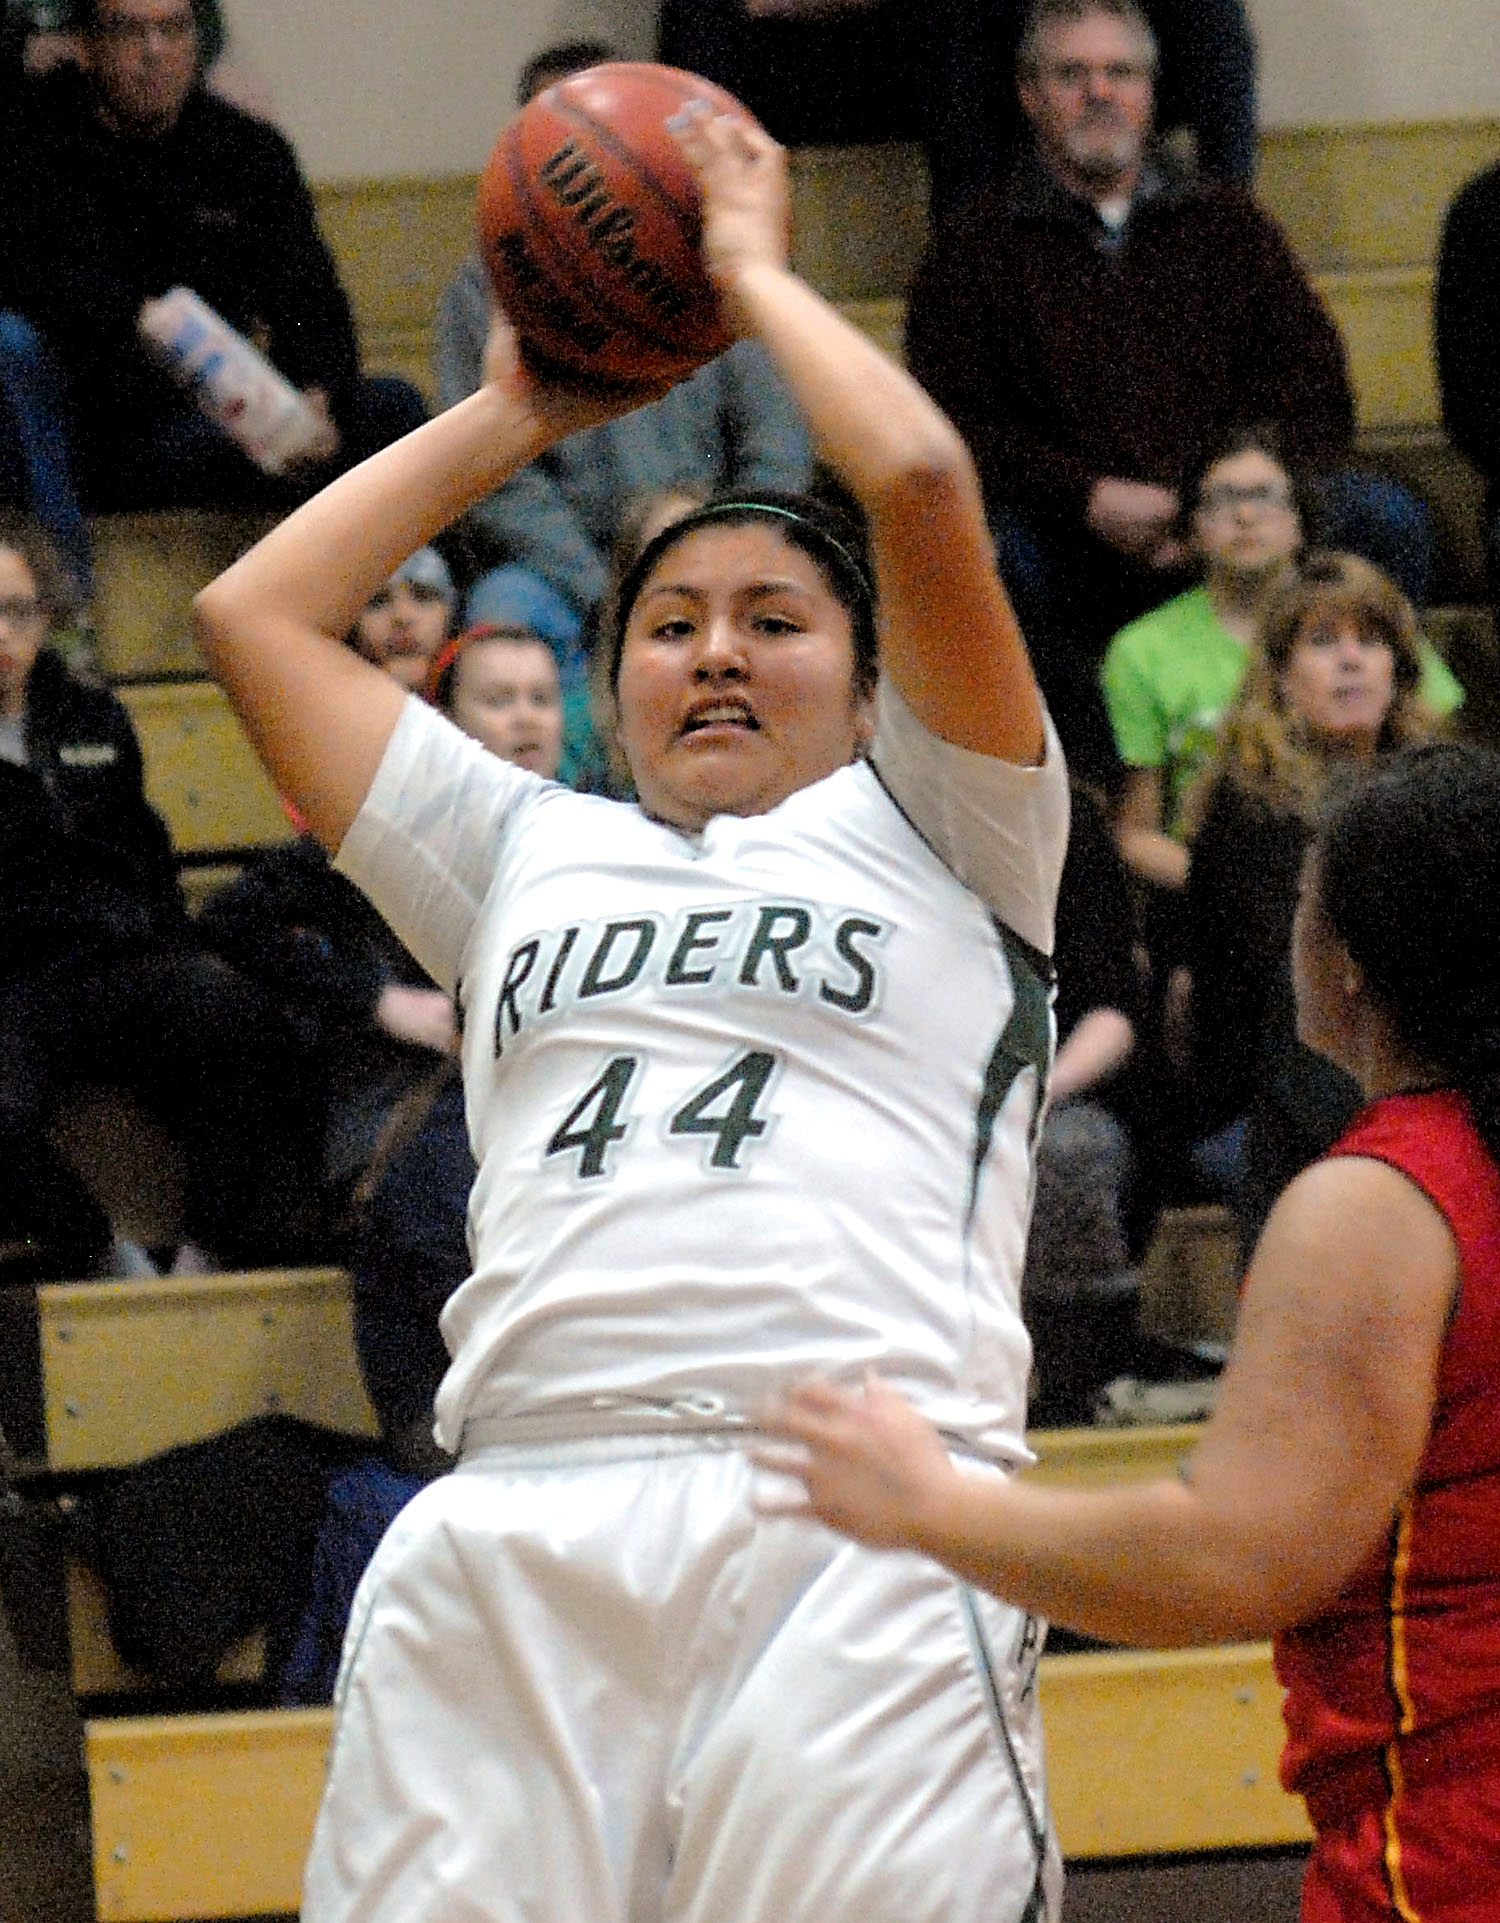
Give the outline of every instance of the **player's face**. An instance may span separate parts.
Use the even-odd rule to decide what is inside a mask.
[[[430,662],[445,638],[448,616],[447,602],[436,588],[422,581],[411,582],[393,576],[372,597],[356,622],[355,639],[358,651],[409,690],[422,689]]]
[[[1199,547],[1213,570],[1233,577],[1257,579],[1273,575],[1297,552],[1302,532],[1291,480],[1280,464],[1262,450],[1251,448],[1227,457],[1208,470],[1200,489],[1194,523]]]
[[[550,648],[536,639],[493,639],[467,643],[456,665],[449,712],[456,724],[495,755],[549,778],[556,776],[562,749],[563,719],[558,670]]]
[[[1395,695],[1394,655],[1390,644],[1364,627],[1351,613],[1310,617],[1295,640],[1281,677],[1281,695],[1287,707],[1316,736],[1333,745],[1366,750],[1375,748]]]
[[[760,814],[854,759],[871,734],[872,704],[854,689],[851,621],[811,558],[768,526],[748,525],[696,529],[663,554],[632,608],[624,639],[617,686],[621,743],[646,812],[695,833],[717,814]]]
[[[17,716],[24,712],[28,679],[46,632],[46,614],[32,570],[23,556],[11,548],[0,547],[0,714]]]
[[[1149,49],[1128,22],[1102,12],[1051,26],[1043,36],[1035,69],[1023,75],[1017,90],[1043,156],[1068,183],[1085,192],[1107,193],[1121,189],[1140,165],[1153,117],[1154,88]]]
[[[199,46],[196,24],[190,0],[98,0],[98,12],[85,44],[88,66],[109,111],[124,128],[148,134],[166,133],[176,124],[197,77]]]

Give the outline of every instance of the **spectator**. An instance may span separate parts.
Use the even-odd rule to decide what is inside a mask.
[[[466,733],[496,756],[549,778],[557,777],[562,751],[563,715],[560,681],[555,658],[548,643],[524,627],[482,625],[466,630],[437,657],[430,678],[430,698]]]
[[[778,138],[793,144],[922,136],[928,148],[934,218],[952,213],[1002,174],[1016,142],[1015,58],[1027,15],[1025,0],[841,0],[664,0],[658,33],[662,59],[712,77],[747,103]],[[1213,177],[1248,185],[1255,167],[1255,48],[1242,0],[1145,0],[1144,10],[1162,46],[1162,125],[1191,133],[1200,166]]]
[[[57,607],[56,564],[40,531],[16,519],[0,519],[0,1245],[28,1277],[70,1278],[106,1271],[112,1259],[111,1225],[48,1133],[62,1099],[80,1084],[121,1085],[139,1098],[183,1143],[188,1165],[185,1232],[197,1247],[229,1266],[305,1258],[316,1223],[310,1181],[312,1126],[300,1091],[303,1063],[278,1012],[255,988],[194,947],[181,904],[167,831],[145,799],[140,750],[126,713],[114,696],[75,677],[46,640]]]
[[[1444,420],[1450,439],[1471,461],[1487,482],[1486,531],[1490,594],[1500,611],[1500,162],[1480,172],[1462,188],[1447,212],[1440,249],[1435,296],[1436,347]]]
[[[32,258],[36,243],[32,230],[31,157],[16,136],[15,121],[22,87],[21,24],[7,10],[0,14],[0,507],[33,515],[42,523],[63,560],[74,600],[87,601],[92,589],[92,555],[86,524],[78,500],[67,449],[65,408],[55,370],[35,330],[19,311],[27,286],[23,264]]]
[[[1266,606],[1281,585],[1287,565],[1318,526],[1318,507],[1307,478],[1289,469],[1281,455],[1282,436],[1270,425],[1235,432],[1196,469],[1183,489],[1182,534],[1204,566],[1203,583],[1135,620],[1114,637],[1105,656],[1101,678],[1114,736],[1125,770],[1119,810],[1120,850],[1144,882],[1181,889],[1188,869],[1183,800],[1216,753],[1218,725],[1241,683]],[[1424,644],[1423,696],[1435,713],[1451,712],[1463,693],[1438,656]]]
[[[1146,20],[1130,0],[1039,0],[1019,52],[1019,94],[1034,140],[1005,185],[939,231],[916,276],[909,311],[910,365],[974,447],[1001,559],[1048,698],[1077,765],[1109,768],[1113,752],[1093,675],[1110,634],[1187,582],[1176,526],[1182,480],[1237,420],[1273,420],[1283,433],[1287,460],[1318,472],[1333,539],[1386,562],[1414,601],[1425,593],[1429,537],[1424,511],[1396,484],[1346,472],[1355,413],[1338,331],[1276,227],[1244,193],[1187,177],[1151,145],[1157,47]]]
[[[421,420],[421,400],[405,382],[361,378],[351,313],[292,151],[277,130],[205,89],[199,17],[190,0],[84,0],[78,12],[84,68],[62,65],[26,86],[22,127],[38,239],[25,290],[25,309],[58,357],[69,391],[83,500],[94,507],[160,507],[181,504],[285,504]],[[274,362],[327,418],[328,456],[280,478],[268,477],[206,418],[151,358],[136,334],[143,303],[179,284],[191,287],[233,326],[262,342]]]
[[[1035,1427],[1088,1422],[1097,1390],[1132,1364],[1139,1284],[1126,1247],[1123,1206],[1131,1152],[1112,1100],[1134,1045],[1139,988],[1133,948],[1133,921],[1125,874],[1102,809],[1086,789],[1073,787],[1070,837],[1060,885],[1054,954],[1058,983],[1056,1010],[1058,1045],[1049,1086],[1051,1102],[1038,1149],[1036,1190],[1021,1301],[1033,1345],[1033,1391],[1028,1421]]]
[[[432,663],[450,632],[457,599],[452,577],[443,557],[431,546],[419,549],[395,571],[364,607],[347,640],[356,652],[384,669],[403,686],[417,692],[425,686]]]
[[[701,497],[728,490],[800,490],[811,478],[812,454],[805,425],[795,404],[758,343],[740,342],[650,406],[575,435],[553,447],[472,511],[470,520],[501,561],[471,586],[464,611],[467,623],[523,624],[550,642],[559,661],[566,723],[561,777],[576,787],[601,785],[605,758],[591,721],[584,627],[607,588],[612,547],[625,512],[636,497],[658,490],[681,490]],[[443,294],[438,316],[438,374],[442,405],[448,407],[479,389],[492,299],[481,259],[471,252]],[[545,50],[525,68],[517,91],[521,105],[565,73],[613,56],[602,42],[576,42]]]
[[[1360,1099],[1351,1079],[1296,1039],[1288,956],[1302,858],[1328,799],[1389,752],[1429,734],[1434,722],[1420,695],[1422,668],[1414,612],[1394,584],[1358,557],[1314,552],[1304,558],[1268,608],[1253,662],[1225,723],[1219,755],[1193,808],[1199,819],[1187,884],[1187,931],[1197,1079],[1205,1097],[1205,1124],[1232,1127],[1214,1161],[1226,1169],[1246,1255],[1285,1182],[1336,1138]]]
[[[452,1000],[437,989],[356,887],[337,872],[313,835],[300,833],[295,841],[253,855],[236,878],[209,897],[198,918],[199,937],[214,953],[274,997],[292,1024],[321,1092],[323,1151],[313,1158],[326,1206],[336,1221],[344,1217],[391,1114],[455,1046]],[[433,548],[423,548],[407,559],[372,597],[346,638],[351,648],[380,667],[404,688],[420,690],[446,634],[455,596],[446,566]]]

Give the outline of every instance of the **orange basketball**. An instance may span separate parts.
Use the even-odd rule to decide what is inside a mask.
[[[496,295],[534,365],[612,386],[679,379],[730,345],[700,254],[701,211],[697,183],[666,123],[690,100],[703,100],[716,110],[748,116],[731,95],[692,74],[650,63],[611,63],[572,73],[533,99],[504,130],[481,177],[476,214],[479,243]]]

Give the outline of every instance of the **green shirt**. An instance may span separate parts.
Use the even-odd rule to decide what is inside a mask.
[[[1100,671],[1104,694],[1119,753],[1129,767],[1161,769],[1167,831],[1181,837],[1181,804],[1189,788],[1214,755],[1220,721],[1238,691],[1249,659],[1249,649],[1226,629],[1214,614],[1206,587],[1199,587],[1175,598],[1123,628],[1112,640]],[[1463,689],[1431,646],[1423,641],[1422,699],[1437,714],[1451,713],[1463,700]]]

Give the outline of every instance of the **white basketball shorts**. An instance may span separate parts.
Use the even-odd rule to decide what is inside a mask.
[[[757,1472],[739,1447],[686,1437],[489,1447],[423,1492],[397,1519],[362,1581],[347,1636],[328,1781],[306,1874],[304,1923],[1056,1923],[1061,1871],[1046,1812],[1036,1678],[1041,1636],[1032,1618],[966,1589],[924,1557],[867,1552],[802,1518],[758,1515],[752,1503]]]

